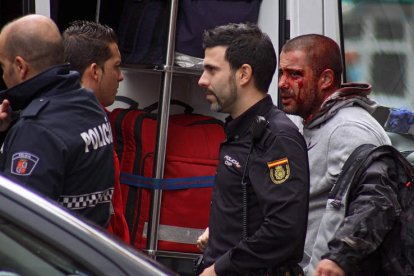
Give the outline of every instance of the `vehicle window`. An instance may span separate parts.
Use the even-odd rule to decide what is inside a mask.
[[[52,275],[92,275],[92,273],[88,273],[86,269],[61,252],[45,243],[24,230],[14,225],[3,220],[0,220],[0,275],[6,275],[10,276],[21,275],[31,275],[35,276]]]
[[[342,15],[346,70],[346,82],[370,82],[373,86],[373,92],[372,97],[381,105],[396,108],[405,108],[414,110],[414,58],[414,0],[342,0]]]

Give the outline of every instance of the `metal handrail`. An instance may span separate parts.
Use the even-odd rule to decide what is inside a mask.
[[[155,174],[154,177],[159,179],[163,178],[165,161],[167,136],[170,101],[171,97],[172,77],[173,73],[172,70],[164,70],[162,78],[162,90],[159,99],[157,134],[157,142],[155,152],[154,170]],[[157,251],[158,233],[162,194],[162,190],[153,190],[151,196],[151,209],[148,233],[147,234],[147,251],[150,256],[155,257]],[[176,22],[178,7],[178,0],[171,0],[170,15],[167,46],[166,59],[166,68],[171,68],[174,62],[175,40]]]

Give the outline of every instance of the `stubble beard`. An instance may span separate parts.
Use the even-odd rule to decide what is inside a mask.
[[[217,96],[216,98],[217,102],[211,103],[210,108],[211,111],[216,112],[220,112],[221,110],[221,106],[218,101]]]
[[[293,105],[288,105],[286,106],[282,105],[282,110],[286,113],[290,115],[298,115],[297,113],[298,109],[297,111],[297,106]]]
[[[237,87],[235,81],[235,76],[233,73],[229,78],[229,93],[227,98],[221,99],[218,98],[215,93],[212,94],[216,97],[216,102],[212,103],[210,107],[212,111],[216,112],[220,112],[231,113],[230,107],[236,102],[237,98]]]

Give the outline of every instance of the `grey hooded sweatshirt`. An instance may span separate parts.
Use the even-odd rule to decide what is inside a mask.
[[[310,169],[310,191],[308,224],[304,256],[301,264],[304,268],[306,274],[311,276],[322,255],[328,252],[314,252],[315,239],[327,229],[318,229],[325,209],[329,194],[347,158],[360,145],[369,143],[375,145],[392,144],[383,128],[370,114],[375,110],[376,103],[367,97],[371,90],[371,85],[360,83],[347,83],[325,100],[321,107],[319,112],[304,124],[303,134],[307,143]]]

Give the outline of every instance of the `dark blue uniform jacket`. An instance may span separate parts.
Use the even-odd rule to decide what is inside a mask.
[[[114,181],[113,150],[111,129],[105,113],[92,92],[80,87],[79,74],[73,71],[69,71],[69,65],[59,65],[51,68],[21,84],[0,93],[0,97],[9,99],[12,106],[13,111],[20,111],[19,117],[8,132],[1,150],[1,170],[5,176],[25,185],[99,225],[106,226],[109,220]]]
[[[298,129],[288,117],[273,105],[271,98],[267,96],[236,119],[228,118],[225,125],[227,140],[221,145],[219,161],[213,194],[209,226],[209,241],[204,255],[206,268],[215,262],[215,270],[218,275],[246,275],[257,271],[297,264],[302,258],[307,222],[309,183],[309,171],[306,144]],[[247,172],[247,240],[242,238],[242,208],[243,204],[241,183],[248,153],[252,140],[250,127],[256,115],[261,115],[268,120],[269,124],[259,141],[254,145]]]

